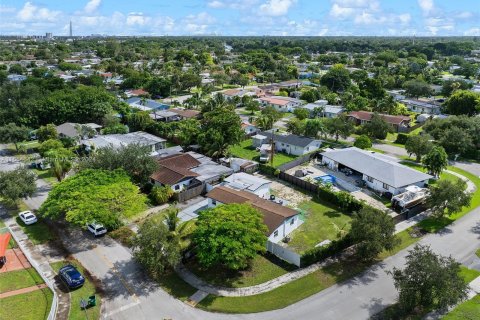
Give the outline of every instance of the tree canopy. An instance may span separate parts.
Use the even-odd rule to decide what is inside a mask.
[[[446,215],[451,215],[460,212],[463,207],[467,207],[470,203],[473,194],[466,192],[467,187],[467,183],[460,179],[455,180],[457,181],[443,180],[439,181],[430,187],[430,194],[427,200],[427,203],[435,217],[442,217]]]
[[[248,265],[250,260],[254,258],[258,252],[265,252],[267,238],[266,236],[267,228],[263,222],[263,218],[262,214],[248,204],[227,204],[203,211],[199,215],[197,224],[197,228],[194,232],[193,241],[196,245],[197,257],[199,261],[203,266],[208,267],[215,265],[221,265],[234,270],[245,269]]]
[[[139,192],[139,188],[133,184],[125,171],[118,169],[112,171],[87,169],[81,171],[73,176],[65,179],[54,186],[47,199],[38,210],[42,216],[49,217],[53,219],[64,219],[69,222],[84,227],[88,223],[95,221],[103,224],[109,229],[115,229],[122,225],[123,219],[128,218],[142,211],[146,208],[146,197]]]
[[[33,195],[37,188],[35,182],[36,178],[35,174],[26,168],[18,168],[12,171],[8,171],[4,172],[0,171],[0,196],[9,202],[13,204],[19,199],[29,197]]]

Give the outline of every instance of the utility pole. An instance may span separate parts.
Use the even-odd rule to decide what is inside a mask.
[[[270,148],[270,163],[271,167],[273,167],[274,153],[274,145],[273,132],[271,132],[271,136],[270,143],[271,147]]]

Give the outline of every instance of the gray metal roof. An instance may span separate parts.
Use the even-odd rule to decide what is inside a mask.
[[[323,157],[330,159],[354,170],[357,171],[395,188],[403,187],[426,180],[433,178],[432,176],[421,172],[385,158],[380,155],[354,147],[334,150],[321,153]]]

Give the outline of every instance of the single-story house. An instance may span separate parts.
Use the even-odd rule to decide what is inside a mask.
[[[68,122],[62,124],[58,126],[56,126],[56,130],[59,136],[62,137],[75,138],[73,139],[79,138],[80,134],[78,130],[80,127],[85,126],[95,131],[96,134],[98,134],[100,129],[102,128],[102,126],[94,123],[79,124],[77,123],[68,123]]]
[[[303,84],[303,82],[298,80],[287,80],[289,81],[285,81],[275,84],[281,88],[294,89],[294,88],[296,89],[300,88]]]
[[[148,115],[153,119],[153,120],[165,122],[169,122],[180,121],[181,117],[176,113],[171,111],[172,110],[154,110],[153,112]]]
[[[202,185],[208,188],[213,184],[228,176],[233,173],[232,169],[218,164],[206,156],[193,152],[174,154],[163,157],[157,159],[160,167],[158,171],[151,175],[152,184],[163,185],[170,185],[174,191],[178,192],[183,190]]]
[[[362,179],[369,188],[381,192],[389,192],[394,195],[404,192],[406,187],[413,185],[424,187],[432,177],[432,176],[405,166],[397,162],[392,158],[373,152],[360,149],[352,146],[351,148],[337,149],[321,153],[322,157],[322,162],[328,166],[331,170],[339,170],[344,168],[348,168],[361,175]]]
[[[311,103],[301,106],[301,108],[309,110],[310,113],[310,117],[313,117],[315,110],[321,110],[321,112],[319,116],[327,118],[333,118],[337,117],[346,110],[343,106],[337,106],[325,104],[320,104],[316,102],[315,103]]]
[[[10,74],[7,76],[7,80],[10,82],[14,82],[19,83],[26,80],[28,76],[16,74]]]
[[[130,98],[131,97],[145,96],[149,94],[148,92],[142,89],[136,89],[132,90],[129,90],[125,91],[126,96]]]
[[[254,161],[241,158],[230,157],[228,158],[221,158],[220,160],[222,165],[228,166],[229,167],[235,172],[240,172],[253,173],[258,170],[258,163]]]
[[[419,100],[407,99],[403,99],[405,100],[401,100],[401,103],[405,104],[408,110],[418,113],[425,114],[437,115],[441,113],[441,108],[440,104],[437,104],[423,101]]]
[[[271,106],[275,108],[277,111],[282,112],[293,112],[294,108],[301,106],[303,103],[301,100],[294,98],[285,97],[281,96],[272,96],[268,97],[263,97],[258,99],[258,100],[262,106],[263,107]]]
[[[411,120],[409,116],[398,116],[383,114],[378,114],[383,120],[392,125],[396,132],[402,132],[407,131]],[[362,125],[366,123],[370,122],[374,114],[373,112],[361,111],[353,111],[348,114],[348,118],[353,121],[354,121],[356,125]]]
[[[262,198],[266,198],[270,193],[270,189],[272,182],[266,179],[246,173],[242,172],[238,172],[233,174],[226,178],[224,180],[223,184],[231,188],[238,190],[242,190],[250,192]]]
[[[260,130],[253,124],[246,121],[243,121],[241,125],[242,129],[243,129],[246,135],[251,135],[256,133],[256,132]]]
[[[271,139],[273,139],[275,151],[282,152],[298,156],[303,155],[318,150],[321,146],[321,141],[319,140],[309,138],[292,134],[285,135],[281,135],[268,132],[259,132],[258,134],[252,137],[252,145],[257,148],[261,148],[264,144],[270,144]]]
[[[148,133],[140,131],[123,134],[116,134],[100,135],[93,138],[82,140],[82,144],[86,147],[87,150],[94,148],[98,149],[99,148],[109,147],[118,148],[132,144],[136,144],[149,147],[152,155],[156,155],[159,151],[166,148],[166,140],[164,139]]]
[[[130,105],[130,107],[143,111],[164,110],[165,110],[169,109],[169,105],[157,102],[157,101],[150,99],[143,99],[139,97],[132,97],[128,99],[127,98],[126,103]]]
[[[387,90],[386,93],[393,97],[395,101],[400,101],[406,99],[405,92],[404,90]]]
[[[177,114],[182,120],[189,119],[196,119],[200,118],[201,114],[201,112],[196,110],[186,109],[177,108],[173,108],[168,110],[170,111]]]
[[[237,190],[224,186],[219,186],[210,191],[206,196],[208,199],[208,207],[215,207],[222,204],[230,204],[235,203],[242,204],[244,203],[249,204],[263,214],[264,222],[268,229],[267,234],[268,240],[274,243],[278,243],[287,236],[301,224],[299,217],[299,212],[286,206],[281,205],[269,200],[263,199],[252,193],[245,191]]]

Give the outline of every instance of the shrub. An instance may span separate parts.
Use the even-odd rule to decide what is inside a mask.
[[[399,133],[396,138],[395,143],[399,144],[403,144],[404,145],[408,139],[409,137],[408,135],[403,133]]]
[[[350,214],[361,209],[365,206],[364,202],[360,201],[353,197],[350,193],[343,191],[336,192],[325,186],[319,186],[317,190],[317,196],[321,199],[331,203],[341,208],[345,213]]]
[[[110,232],[109,235],[114,239],[118,241],[124,245],[130,248],[133,244],[133,239],[135,235],[135,234],[130,228],[126,226],[123,226],[118,229]]]
[[[345,249],[353,245],[354,244],[350,236],[347,234],[346,236],[338,240],[334,240],[329,244],[325,246],[317,247],[306,251],[301,257],[301,267],[305,267],[339,253]]]
[[[160,205],[165,203],[169,201],[172,196],[174,195],[174,191],[172,189],[169,185],[164,185],[166,186],[154,186],[150,192],[150,196],[153,201],[156,205]]]

